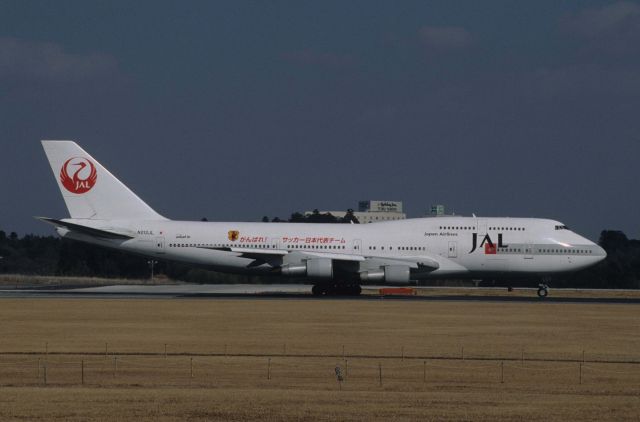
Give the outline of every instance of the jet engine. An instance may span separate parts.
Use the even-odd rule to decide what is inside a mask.
[[[360,278],[362,282],[383,282],[393,284],[408,284],[410,281],[410,270],[409,266],[401,265],[386,265],[379,270],[360,272]]]
[[[329,280],[333,278],[333,264],[332,259],[322,258],[304,260],[303,263],[294,265],[290,264],[286,264],[281,267],[281,272],[283,276],[300,277],[307,277],[312,279],[325,280]]]

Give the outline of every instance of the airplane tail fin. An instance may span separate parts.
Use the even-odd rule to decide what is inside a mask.
[[[166,220],[157,213],[92,157],[73,141],[42,140],[42,144],[71,217],[81,219],[117,220],[121,219],[140,220]]]

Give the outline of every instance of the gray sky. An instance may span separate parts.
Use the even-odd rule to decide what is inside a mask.
[[[49,234],[51,229],[30,216],[66,217],[66,210],[38,140],[43,139],[74,139],[153,207],[172,219],[259,220],[263,215],[286,217],[295,210],[355,208],[359,199],[403,200],[409,216],[421,216],[430,204],[441,203],[458,214],[556,218],[596,241],[601,229],[618,229],[638,238],[640,130],[640,2],[574,1],[329,2],[273,1],[239,2],[0,1],[0,145],[2,154],[0,230]]]

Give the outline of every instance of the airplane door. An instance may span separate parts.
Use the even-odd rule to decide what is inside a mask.
[[[451,258],[457,258],[457,242],[455,241],[451,241],[449,242],[448,253],[448,257]]]
[[[356,254],[362,254],[362,241],[359,239],[355,239],[353,242],[352,248],[352,252]]]
[[[478,227],[477,228],[477,232],[479,236],[485,236],[483,235],[487,234],[487,220],[485,219],[478,219],[477,222]]]
[[[155,247],[156,253],[160,254],[164,254],[165,252],[165,240],[164,236],[157,236],[159,237],[155,237]]]
[[[280,238],[273,238],[271,239],[271,243],[269,246],[274,249],[281,249],[281,243]]]
[[[525,254],[524,258],[527,259],[533,259],[533,246],[531,243],[527,243],[526,245],[525,243],[525,251],[524,249]]]

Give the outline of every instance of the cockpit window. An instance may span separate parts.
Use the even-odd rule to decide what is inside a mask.
[[[569,230],[569,228],[565,225],[556,225],[555,228],[555,230]]]

